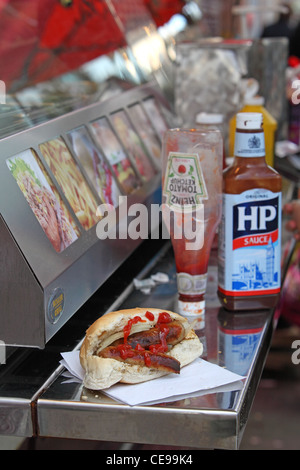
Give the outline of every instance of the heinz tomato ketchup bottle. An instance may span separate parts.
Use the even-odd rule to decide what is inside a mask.
[[[218,256],[219,282],[218,292],[222,305],[229,310],[249,310],[275,307],[280,292],[281,272],[281,191],[282,185],[281,176],[273,169],[266,164],[265,155],[265,142],[263,126],[263,116],[259,113],[238,113],[237,118],[235,145],[235,156],[233,164],[224,171],[223,186],[223,213],[219,233],[219,252]]]
[[[196,329],[204,329],[205,319],[205,298],[207,283],[209,258],[216,230],[221,220],[222,204],[222,175],[223,140],[220,130],[200,129],[170,129],[165,132],[162,149],[163,168],[162,189],[163,202],[162,207],[163,218],[169,233],[173,248],[177,275],[178,297],[178,313],[188,318],[192,323],[196,322]]]

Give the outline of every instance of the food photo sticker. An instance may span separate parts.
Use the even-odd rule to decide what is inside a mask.
[[[92,123],[92,127],[91,127],[96,139],[106,156],[122,189],[126,195],[133,193],[140,185],[140,181],[134,170],[134,169],[127,155],[119,142],[108,121],[106,118],[102,118]]]
[[[97,213],[97,203],[79,168],[76,163],[62,138],[58,138],[44,143],[40,145],[40,150],[47,163],[79,221],[82,226],[86,231],[93,227],[99,220]]]
[[[154,167],[153,167],[147,154],[147,150],[142,141],[138,135],[133,128],[124,111],[119,111],[119,112],[112,114],[111,117],[114,127],[118,134],[124,146],[130,154],[134,160],[136,166],[140,175],[144,181],[150,181],[154,177],[155,173]]]
[[[145,144],[148,150],[156,163],[160,166],[161,164],[161,145],[154,128],[151,122],[139,103],[129,108],[129,113],[130,117],[134,124],[142,140]]]
[[[168,128],[168,127],[160,111],[154,98],[147,98],[143,103],[147,113],[152,122],[154,127],[161,139],[162,141],[164,134]]]
[[[102,202],[117,207],[121,193],[114,177],[104,157],[98,148],[94,144],[86,129],[82,127],[69,132],[68,137],[72,146],[72,147],[87,175],[94,187]]]
[[[28,149],[6,160],[7,165],[32,210],[56,252],[61,252],[74,242],[79,237],[79,233],[73,220],[69,212],[65,206],[34,150]]]

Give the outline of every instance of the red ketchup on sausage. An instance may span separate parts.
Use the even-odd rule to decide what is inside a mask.
[[[160,344],[150,345],[149,350],[152,354],[164,353],[168,351],[167,339],[166,339],[169,332],[169,328],[166,324],[171,322],[172,320],[170,316],[167,312],[160,312],[156,325],[158,326],[160,331]],[[139,322],[146,322],[138,316],[133,317],[135,318],[130,319],[124,328],[124,343],[118,346],[122,359],[126,359],[134,356],[134,351],[131,346],[127,344],[128,336],[130,335],[131,331],[133,325]],[[151,363],[148,351],[143,348],[140,344],[136,344],[135,351],[143,354],[145,365],[149,367]],[[153,321],[155,317],[151,312],[147,311],[145,315],[149,321]]]
[[[135,318],[130,319],[126,325],[125,326],[123,332],[124,330],[124,342],[126,345],[128,337],[129,336],[131,331],[132,325],[137,323],[140,322],[145,322],[145,320],[142,320],[141,317],[137,316],[133,317]]]

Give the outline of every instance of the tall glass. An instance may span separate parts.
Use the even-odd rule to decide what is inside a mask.
[[[193,321],[197,319],[197,328],[203,327],[205,308],[205,297],[209,257],[216,231],[221,219],[222,209],[222,193],[223,141],[221,132],[217,130],[191,129],[170,129],[164,135],[162,154],[163,162],[163,179],[162,183],[163,199],[162,209],[164,222],[169,231],[174,252],[177,274],[178,296],[178,312]]]

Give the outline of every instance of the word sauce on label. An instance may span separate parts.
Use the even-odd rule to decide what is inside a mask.
[[[224,194],[223,199],[223,215],[219,237],[219,288],[225,295],[234,296],[261,295],[278,293],[280,289],[281,245],[281,194],[262,189],[253,189],[238,195]]]

